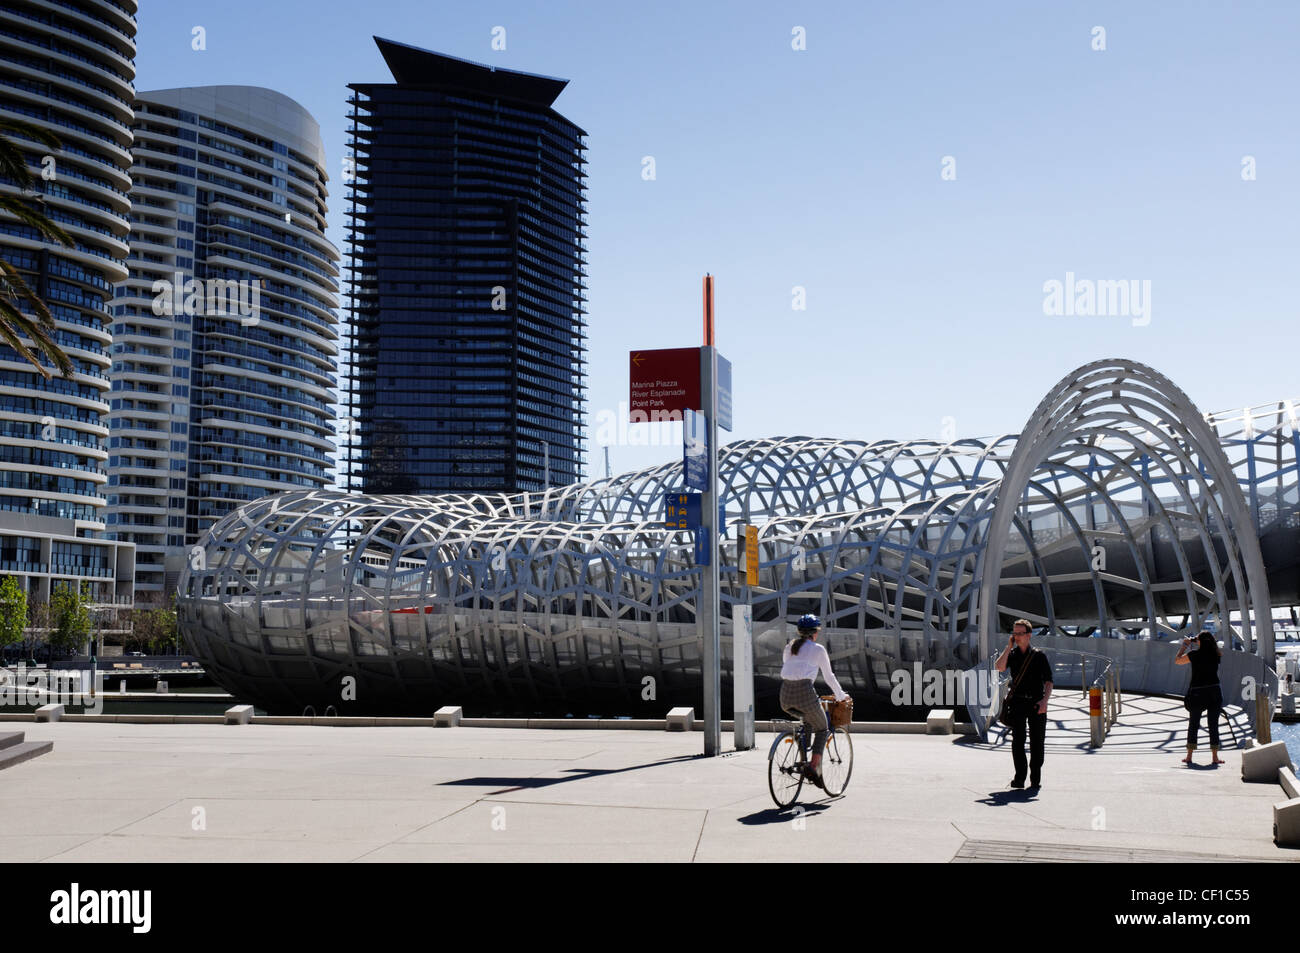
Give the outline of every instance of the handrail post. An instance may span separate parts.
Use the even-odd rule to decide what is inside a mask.
[[[1108,734],[1112,719],[1112,710],[1113,698],[1111,688],[1111,671],[1107,669],[1104,679],[1104,696],[1103,703],[1106,716],[1106,729]]]

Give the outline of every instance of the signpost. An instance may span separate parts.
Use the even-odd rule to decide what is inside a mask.
[[[752,605],[737,603],[732,607],[733,635],[733,693],[734,743],[737,750],[748,750],[754,748],[754,729],[753,636],[753,618]]]
[[[708,565],[702,565],[700,598],[697,608],[697,624],[702,645],[704,756],[715,756],[720,753],[721,739],[720,631],[719,623],[720,585],[717,551],[718,538],[717,511],[718,459],[718,357],[714,339],[713,302],[713,278],[706,275],[703,284],[704,310],[704,346],[699,349],[699,356],[702,408],[707,419],[708,461],[707,487],[702,494],[702,515],[705,523],[700,530],[708,548]]]
[[[665,494],[665,530],[695,530],[695,562],[701,571],[701,588],[696,610],[698,636],[702,647],[704,756],[720,754],[721,737],[719,533],[725,530],[725,513],[718,499],[718,427],[732,430],[731,364],[716,352],[713,325],[713,278],[704,277],[704,347],[633,351],[630,355],[629,419],[631,423],[683,421],[683,445],[684,491]],[[740,704],[745,701],[748,747],[753,747],[753,705],[752,654],[740,661],[738,648],[736,666],[747,665],[743,678],[737,677],[737,748],[741,749]],[[749,636],[742,636],[737,628],[736,643],[752,653]]]
[[[755,746],[754,736],[753,618],[751,588],[758,583],[758,526],[750,525],[748,506],[743,511],[737,537],[737,558],[742,571],[739,575],[740,597],[733,606],[733,683],[734,743],[737,751],[751,749]]]

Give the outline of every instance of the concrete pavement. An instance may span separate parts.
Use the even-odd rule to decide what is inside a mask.
[[[1009,792],[1010,753],[958,736],[854,734],[854,772],[846,796],[832,801],[805,787],[798,811],[778,813],[767,795],[766,752],[773,735],[759,734],[759,749],[703,760],[701,733],[539,729],[88,724],[65,723],[25,725],[29,739],[55,741],[54,753],[0,772],[1,852],[9,861],[585,861],[707,861],[778,860],[794,856],[863,861],[1300,859],[1300,854],[1271,843],[1272,804],[1285,798],[1277,785],[1247,785],[1240,780],[1240,753],[1226,748],[1227,766],[1216,769],[1180,765],[1181,745],[1117,744],[1091,753],[1058,735],[1048,751],[1040,792]]]

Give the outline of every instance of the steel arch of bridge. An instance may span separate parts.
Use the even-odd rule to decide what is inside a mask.
[[[908,665],[967,669],[987,657],[999,619],[1023,615],[1050,627],[1108,628],[1137,618],[1155,636],[1269,605],[1254,524],[1218,435],[1173,385],[1149,368],[1125,360],[1082,367],[1053,388],[1018,438],[865,442],[803,437],[741,441],[724,448],[720,468],[729,527],[748,519],[760,527],[760,585],[743,588],[732,544],[721,548],[725,676],[729,666],[729,603],[748,598],[754,607],[760,698],[773,687],[789,620],[809,610],[822,615],[836,672],[856,696],[888,693],[891,672]],[[428,711],[448,701],[487,711],[529,711],[558,706],[630,713],[695,701],[701,673],[693,610],[699,582],[690,535],[660,529],[663,494],[682,488],[681,465],[674,463],[544,493],[368,497],[325,491],[278,494],[248,504],[215,525],[181,580],[178,608],[185,638],[217,681],[239,697],[282,712],[331,703],[345,712]],[[1295,488],[1294,451],[1275,471],[1279,505]],[[1271,650],[1266,610],[1248,633],[1250,646]],[[1257,437],[1245,415],[1247,469],[1254,474]],[[348,675],[354,679],[355,705],[341,690]],[[979,606],[994,606],[982,628]]]
[[[1246,648],[1273,660],[1272,609],[1257,527],[1218,436],[1184,393],[1167,378],[1147,366],[1132,361],[1106,360],[1083,366],[1061,380],[1039,404],[1018,439],[999,488],[985,503],[992,515],[978,569],[979,605],[998,607],[998,592],[1006,574],[1008,534],[1032,479],[1043,472],[1083,474],[1069,464],[1083,456],[1109,456],[1116,470],[1140,487],[1142,511],[1148,522],[1142,535],[1149,541],[1151,529],[1169,529],[1185,588],[1184,607],[1194,630],[1211,617],[1230,630],[1230,610],[1238,611]],[[1213,591],[1196,585],[1174,513],[1158,493],[1162,486],[1176,492],[1192,516],[1194,535],[1203,548],[1204,564],[1212,571]],[[1162,601],[1139,558],[1139,579],[1120,581],[1141,586],[1151,638],[1173,632],[1159,606]],[[999,617],[996,610],[983,616],[978,634],[980,656],[990,654]],[[1109,505],[1115,495],[1091,480],[1080,480],[1084,493]],[[1072,494],[1058,484],[1054,497],[1058,505],[1066,503]],[[1137,550],[1131,526],[1120,517],[1129,545]],[[1128,444],[1128,453],[1111,456],[1111,450]],[[998,573],[984,571],[987,565],[999,567]],[[1055,629],[1050,613],[1045,622]],[[1106,619],[1104,601],[1098,609]]]

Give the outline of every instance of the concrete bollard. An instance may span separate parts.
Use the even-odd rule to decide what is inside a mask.
[[[1290,768],[1283,767],[1279,769],[1278,776],[1278,780],[1282,787],[1288,798],[1295,798],[1300,797],[1300,786],[1294,773]]]
[[[35,722],[55,722],[60,721],[66,711],[63,705],[47,704],[36,708],[34,715]]]
[[[245,725],[250,724],[254,713],[254,708],[250,705],[235,705],[225,711],[225,723],[229,725]]]
[[[168,683],[163,680],[158,680],[156,683],[156,693],[160,694],[164,694],[168,693]]]
[[[1286,846],[1291,847],[1300,846],[1300,798],[1292,798],[1286,801],[1273,804],[1274,821],[1273,826],[1274,840],[1278,846]]]
[[[694,710],[690,707],[677,707],[670,710],[667,715],[666,731],[692,731],[694,726]]]
[[[455,727],[459,725],[463,715],[463,709],[459,706],[443,706],[434,713],[435,727]]]
[[[1284,742],[1272,742],[1251,747],[1242,751],[1242,779],[1247,782],[1256,782],[1277,783],[1279,768],[1293,768]]]
[[[934,710],[927,715],[926,724],[926,734],[953,735],[955,723],[955,710]]]

